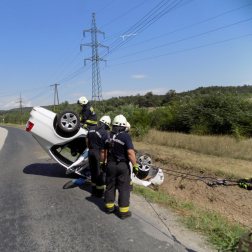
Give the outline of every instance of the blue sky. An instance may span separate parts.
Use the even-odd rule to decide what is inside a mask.
[[[91,43],[91,37],[89,32],[83,38],[83,30],[91,29],[92,19],[92,13],[95,13],[96,25],[105,35],[105,40],[102,34],[98,34],[98,41],[103,45],[109,46],[110,50],[108,55],[106,48],[99,48],[99,55],[107,61],[107,67],[104,61],[100,63],[102,91],[104,100],[113,97],[139,94],[143,95],[151,90],[154,94],[164,94],[171,89],[181,92],[195,89],[201,86],[225,86],[252,85],[252,0],[129,0],[125,1],[121,0],[65,0],[59,1],[2,0],[0,14],[0,110],[6,110],[19,107],[20,92],[24,106],[41,106],[54,104],[54,90],[49,86],[57,83],[60,103],[66,101],[73,103],[81,96],[92,97],[92,70],[90,60],[84,68],[84,59],[92,56],[92,47],[84,46],[80,52],[80,44]],[[140,20],[144,21],[148,17],[149,23],[138,24]],[[125,42],[121,36],[138,33],[137,35],[125,37]],[[157,18],[153,20],[154,10]]]

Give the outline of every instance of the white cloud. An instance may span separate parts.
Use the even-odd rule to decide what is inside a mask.
[[[25,104],[25,107],[32,107],[32,102],[30,100],[29,102]]]
[[[76,83],[78,84],[76,85],[82,85],[87,82],[85,81],[80,81]]]
[[[4,108],[17,107],[17,102],[13,101],[9,103],[8,103],[3,106]]]
[[[141,79],[142,78],[147,78],[149,76],[143,75],[132,75],[131,78]]]
[[[132,95],[135,96],[137,94],[144,95],[148,92],[153,92],[153,94],[165,94],[167,92],[167,88],[159,88],[155,89],[139,90],[131,90],[123,91],[117,90],[109,92],[104,92],[103,94],[103,98],[107,98],[121,96],[128,96]]]

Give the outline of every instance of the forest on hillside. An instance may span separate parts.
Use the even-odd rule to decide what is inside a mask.
[[[178,93],[174,90],[169,90],[166,94],[162,95],[156,95],[152,92],[148,92],[144,95],[138,94],[134,96],[125,96],[113,97],[102,102],[103,106],[119,106],[127,104],[131,104],[136,105],[140,107],[159,107],[163,105],[176,97],[178,99],[183,97],[188,96],[203,94],[209,94],[218,92],[223,93],[235,93],[239,94],[243,97],[250,98],[252,97],[252,86],[246,85],[241,86],[220,86],[200,87],[194,90]],[[17,108],[9,110],[0,110],[0,116],[3,116],[5,114],[16,113],[20,113],[20,108]],[[23,107],[22,109],[23,113],[31,111],[32,107]],[[51,109],[51,105],[46,106],[41,106],[47,109]],[[99,105],[99,102],[96,103]]]
[[[116,97],[100,102],[90,102],[95,109],[99,119],[104,114],[108,115],[112,118],[118,114],[122,114],[127,118],[133,129],[130,133],[138,138],[148,132],[150,128],[155,128],[159,130],[166,131],[181,132],[189,134],[212,135],[232,135],[238,139],[252,136],[252,103],[248,98],[252,97],[252,86],[244,86],[240,87],[209,87],[205,88],[201,87],[195,90],[181,93],[177,93],[172,89],[164,95],[154,95],[151,91],[144,95],[128,96],[116,98]],[[2,114],[5,123],[26,123],[29,118],[30,107],[29,111],[22,113],[22,121],[19,111],[9,111]],[[80,114],[81,107],[76,104],[70,104],[66,101],[56,107],[56,112],[53,105],[49,109],[57,113],[59,113],[67,109],[73,110]],[[148,107],[157,107],[150,113]]]

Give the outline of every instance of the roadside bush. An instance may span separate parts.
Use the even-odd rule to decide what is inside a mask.
[[[201,95],[197,95],[190,97],[185,97],[178,101],[172,102],[164,108],[156,110],[150,113],[151,122],[151,126],[161,130],[173,131],[203,135],[210,134],[228,134],[233,135],[239,139],[242,135],[247,137],[252,135],[252,103],[244,98],[236,94],[224,93],[214,93]]]
[[[130,124],[133,124],[133,120],[132,119],[134,118],[134,114],[136,110],[138,107],[131,104],[127,105],[123,105],[118,107],[109,107],[106,113],[104,113],[108,115],[112,118],[110,119],[113,120],[115,116],[121,114],[126,117]]]
[[[5,115],[4,115],[3,119],[4,117],[4,123],[9,123],[9,114]]]
[[[147,128],[149,128],[151,123],[150,116],[147,109],[143,108],[140,108],[136,107],[134,112],[132,120],[131,118],[128,119],[133,125],[132,124],[133,128],[135,124],[136,127],[137,125],[140,126]]]
[[[141,138],[142,137],[148,133],[150,129],[150,127],[149,126],[145,126],[138,124],[130,131],[130,135],[133,137]]]

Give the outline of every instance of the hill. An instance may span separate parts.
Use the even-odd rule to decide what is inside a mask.
[[[172,100],[176,100],[186,96],[191,96],[199,94],[203,95],[205,94],[209,94],[218,92],[223,93],[237,93],[245,97],[252,98],[252,85],[244,85],[242,86],[220,86],[200,87],[196,89],[178,93],[174,90],[169,90],[166,94],[160,95],[156,95],[152,92],[148,92],[144,95],[138,94],[134,96],[125,96],[113,97],[102,102],[97,102],[97,105],[103,105],[108,108],[111,107],[116,107],[127,104],[132,104],[137,105],[140,107],[159,107],[168,102],[168,103]],[[16,108],[9,110],[0,110],[0,116],[2,115],[14,113],[20,113],[20,108]],[[23,113],[30,112],[33,107],[24,107],[22,109]],[[52,105],[42,106],[43,107],[50,110]],[[71,104],[73,105],[67,103],[71,110],[72,105],[74,108],[76,104]],[[94,105],[91,100],[91,105],[95,106]]]
[[[14,108],[16,109],[4,110],[0,110],[0,117],[2,114],[2,116],[6,114],[19,113],[20,115],[20,108]],[[33,107],[23,107],[22,110],[23,113],[29,112],[31,111]],[[51,105],[47,106],[41,106],[47,109],[51,109]]]

